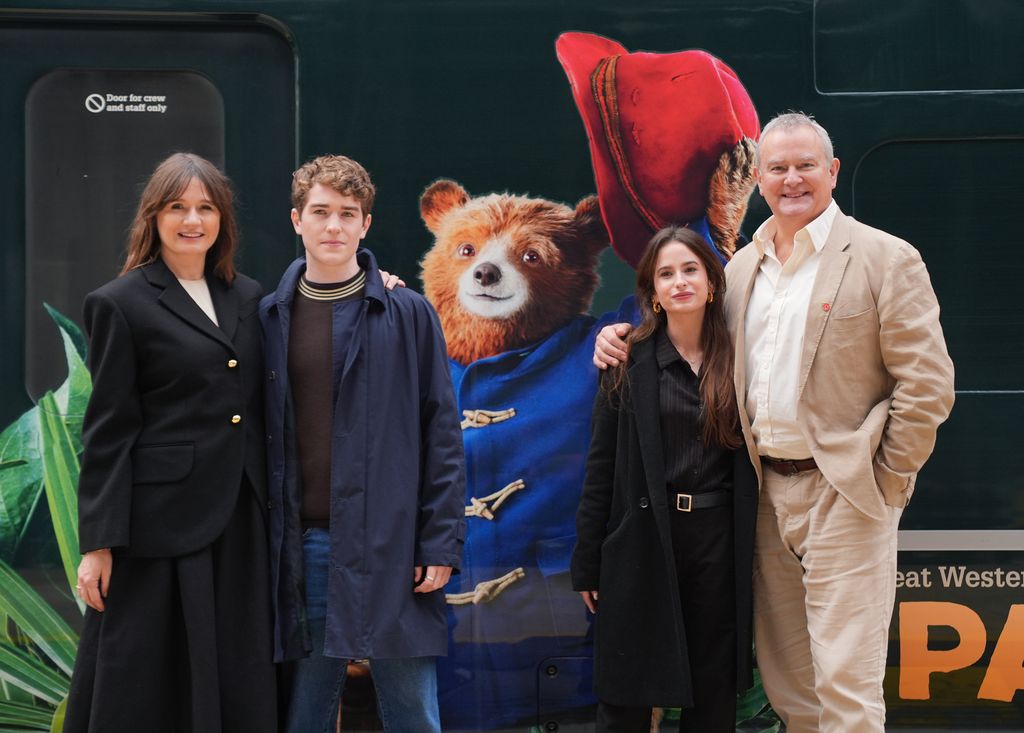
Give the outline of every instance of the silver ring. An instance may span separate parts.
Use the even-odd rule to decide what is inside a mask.
[[[435,578],[436,577],[427,575],[425,578],[426,580],[431,581],[435,580]]]

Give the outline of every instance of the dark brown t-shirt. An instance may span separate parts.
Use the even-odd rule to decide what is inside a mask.
[[[330,514],[331,456],[331,436],[334,410],[333,353],[346,354],[365,288],[365,272],[361,271],[355,277],[343,283],[321,284],[308,282],[304,275],[300,280],[292,306],[288,351],[289,381],[294,408],[296,431],[296,444],[303,491],[301,516],[304,527],[329,527]],[[334,343],[336,335],[341,342]]]

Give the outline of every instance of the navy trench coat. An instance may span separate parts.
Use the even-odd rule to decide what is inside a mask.
[[[335,407],[332,431],[330,532],[331,540],[325,656],[354,659],[444,655],[448,649],[444,591],[423,594],[413,593],[413,566],[460,566],[465,531],[463,445],[442,332],[435,311],[421,295],[406,289],[384,290],[372,253],[360,248],[356,258],[366,273],[365,293],[349,350],[334,354],[335,371],[333,399]],[[312,648],[305,625],[300,508],[301,489],[291,424],[287,360],[291,307],[298,279],[306,268],[302,257],[288,267],[276,291],[262,299],[259,312],[265,334],[271,577],[275,614],[275,659],[279,661],[306,656]]]

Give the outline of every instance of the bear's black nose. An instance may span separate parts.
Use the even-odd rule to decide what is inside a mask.
[[[482,286],[489,286],[501,281],[501,271],[497,266],[492,263],[481,263],[474,271],[474,279]]]

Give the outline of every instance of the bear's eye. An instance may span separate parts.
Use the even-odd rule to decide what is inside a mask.
[[[464,243],[459,246],[457,250],[457,254],[461,257],[471,257],[475,256],[476,251],[474,246],[468,243]]]
[[[523,262],[533,265],[538,263],[542,260],[539,254],[536,250],[530,249],[525,252],[522,257]]]

